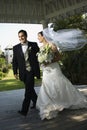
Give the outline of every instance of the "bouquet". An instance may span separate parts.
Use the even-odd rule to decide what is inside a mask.
[[[47,45],[41,48],[40,49],[39,53],[37,53],[38,57],[38,60],[40,64],[46,64],[51,63],[54,57],[54,54],[52,50],[51,45],[50,47],[47,43]]]

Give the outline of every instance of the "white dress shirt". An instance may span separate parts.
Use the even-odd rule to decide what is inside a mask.
[[[23,43],[23,45],[21,42],[22,46],[22,50],[25,55],[25,53],[28,47],[28,41],[27,43]]]
[[[22,44],[21,42],[22,46],[22,50],[24,54],[25,62],[26,66],[26,70],[29,71],[31,70],[30,64],[28,58],[29,58],[28,55],[28,49],[27,51],[28,46],[28,42]]]

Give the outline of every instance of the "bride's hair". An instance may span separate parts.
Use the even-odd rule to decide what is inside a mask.
[[[43,35],[43,31],[41,31],[37,33],[40,34],[42,37]]]

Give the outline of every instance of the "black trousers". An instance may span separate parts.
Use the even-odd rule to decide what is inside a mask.
[[[31,100],[32,100],[34,105],[35,103],[36,105],[37,95],[34,89],[34,76],[32,71],[28,72],[29,71],[26,71],[24,83],[25,85],[25,93],[23,102],[21,111],[25,113],[27,113],[28,112]]]

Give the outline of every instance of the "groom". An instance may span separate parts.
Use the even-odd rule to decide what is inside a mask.
[[[19,75],[19,79],[24,82],[25,86],[25,94],[24,99],[23,101],[21,110],[18,111],[18,113],[24,116],[26,116],[27,115],[31,100],[33,101],[33,106],[30,108],[35,108],[36,106],[37,95],[34,89],[34,76],[36,76],[39,80],[40,76],[40,71],[39,64],[37,59],[37,55],[36,55],[39,50],[39,47],[38,47],[36,42],[31,42],[27,40],[27,32],[24,30],[20,30],[18,33],[18,35],[20,43],[14,46],[13,49],[13,72],[16,79],[18,79],[18,75]]]

